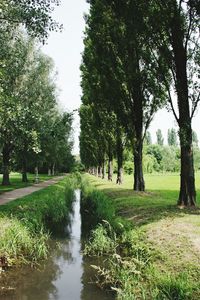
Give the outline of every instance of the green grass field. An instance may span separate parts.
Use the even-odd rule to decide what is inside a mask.
[[[124,175],[123,185],[115,185],[115,175],[112,182],[108,182],[105,178],[104,180],[91,176],[87,175],[93,185],[105,193],[114,200],[113,202],[119,214],[128,218],[132,218],[135,224],[140,224],[140,225],[160,219],[166,216],[171,216],[193,214],[198,212],[198,210],[193,211],[185,209],[186,210],[180,210],[176,205],[179,193],[179,174],[149,174],[145,176],[146,188],[146,192],[134,192],[132,188],[133,184],[133,177],[130,175]],[[196,176],[197,200],[197,206],[200,206],[200,172]]]
[[[26,187],[31,185],[34,184],[35,175],[33,174],[28,173],[28,178],[29,182],[27,183],[23,183],[21,177],[23,176],[19,173],[15,173],[13,171],[10,175],[10,179],[11,185],[9,186],[2,186],[1,184],[2,178],[2,174],[0,174],[0,193],[14,190],[15,189]],[[42,181],[47,180],[52,178],[52,176],[48,176],[47,174],[39,174],[39,180]]]
[[[134,228],[140,229],[145,232],[147,242],[159,253],[159,257],[154,262],[153,268],[157,275],[151,275],[156,281],[163,276],[167,276],[163,280],[164,284],[171,288],[176,282],[182,286],[183,284],[183,292],[186,279],[180,279],[187,273],[188,283],[187,291],[191,288],[193,282],[197,282],[200,275],[200,189],[200,172],[196,176],[197,203],[197,207],[192,209],[181,209],[177,207],[177,202],[179,191],[179,174],[151,174],[145,176],[146,188],[146,192],[134,192],[132,188],[133,184],[133,177],[129,175],[125,175],[123,184],[119,186],[115,184],[115,177],[111,183],[105,179],[103,180],[90,175],[84,175],[91,184],[104,193],[111,199],[118,215],[129,220],[132,224]],[[198,299],[195,297],[200,297],[200,293],[192,292],[192,298],[187,297],[173,298],[167,297],[158,299]],[[169,281],[174,278],[174,282]]]

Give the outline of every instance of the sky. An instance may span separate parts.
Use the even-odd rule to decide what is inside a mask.
[[[61,5],[55,9],[53,16],[58,21],[65,27],[62,33],[51,32],[47,43],[42,48],[43,52],[53,58],[55,64],[55,68],[58,73],[57,78],[57,84],[59,88],[59,101],[63,109],[64,110],[71,111],[79,108],[81,103],[80,72],[79,68],[81,63],[81,54],[83,51],[83,40],[85,24],[83,16],[88,12],[89,6],[85,0],[75,0],[71,1],[65,0],[61,0]],[[156,130],[160,128],[163,134],[165,143],[167,144],[167,130],[173,127],[178,129],[172,113],[167,112],[166,109],[161,109],[155,116],[151,124],[150,129],[153,142],[156,142]],[[73,153],[78,155],[79,149],[79,144],[78,140],[79,132],[79,122],[78,115],[76,112],[74,119],[74,139],[75,141]],[[193,128],[197,133],[199,141],[200,139],[200,107],[193,120]]]

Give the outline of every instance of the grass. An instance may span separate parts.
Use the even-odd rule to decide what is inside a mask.
[[[112,222],[112,227],[114,218],[121,218],[131,224],[132,229],[127,229],[118,237],[116,250],[110,257],[106,269],[98,268],[98,273],[102,282],[106,283],[105,277],[110,280],[109,285],[113,287],[117,291],[118,299],[154,299],[158,300],[167,299],[200,299],[200,286],[198,278],[200,277],[200,209],[198,208],[200,203],[200,172],[196,176],[197,200],[197,209],[179,209],[176,205],[178,196],[179,182],[179,174],[153,174],[145,176],[147,192],[134,192],[132,189],[133,182],[132,176],[125,175],[123,185],[120,186],[116,185],[114,180],[110,182],[88,175],[83,175],[86,180],[108,198],[115,212]],[[148,254],[152,264],[146,266],[143,273],[136,265],[135,270],[140,272],[140,277],[135,274],[130,275],[130,269],[125,269],[129,264],[133,267],[133,258],[140,257],[141,250],[146,247],[150,250],[143,252]],[[129,249],[135,244],[140,245],[139,254],[130,253]],[[139,230],[142,234],[136,240],[132,235]],[[95,238],[89,242],[90,249],[94,249]],[[104,234],[104,246],[106,236],[101,229],[96,233],[100,235]],[[121,263],[116,261],[116,254],[120,256]],[[121,272],[117,265],[121,264]],[[125,238],[128,233],[129,239]],[[144,262],[143,256],[140,261]],[[119,249],[126,249],[124,252]],[[96,237],[94,233],[92,237]],[[115,224],[113,228],[115,231]]]
[[[179,177],[177,174],[154,174],[145,176],[147,191],[139,193],[133,191],[132,187],[133,185],[133,178],[129,175],[124,175],[124,183],[120,186],[115,184],[115,179],[112,183],[106,180],[102,180],[88,175],[90,183],[98,189],[104,192],[110,199],[114,199],[113,204],[119,215],[131,220],[134,224],[141,225],[161,219],[168,216],[185,216],[188,214],[191,216],[199,215],[199,210],[187,210],[181,211],[176,205],[178,197]],[[200,173],[198,173],[196,177],[197,197],[197,205],[200,206]]]
[[[71,203],[73,199],[73,190],[76,183],[76,178],[72,176],[67,177],[58,183],[36,192],[32,194],[8,203],[8,204],[0,206],[0,268],[2,259],[6,268],[7,267],[13,264],[26,263],[37,263],[41,258],[46,258],[48,251],[48,244],[47,242],[50,234],[51,234],[58,224],[63,223],[66,219],[71,207]]]
[[[28,173],[28,180],[30,180],[26,183],[22,182],[22,176],[20,173],[12,172],[10,174],[10,179],[11,185],[7,186],[4,186],[0,185],[0,194],[4,192],[11,191],[16,189],[25,187],[30,186],[34,184],[35,175],[30,173]],[[53,176],[49,176],[46,174],[39,174],[39,180],[42,181],[44,181],[53,178]],[[0,174],[0,183],[2,180],[2,174]]]

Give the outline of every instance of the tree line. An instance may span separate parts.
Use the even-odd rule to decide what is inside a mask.
[[[164,144],[164,138],[160,129],[157,130],[156,134],[157,138],[155,143],[152,143],[151,133],[148,130],[144,141],[143,152],[143,167],[144,173],[151,173],[158,172],[162,173],[169,172],[176,172],[180,173],[180,147],[178,143],[178,137],[175,129],[172,128],[168,130],[167,140],[167,144]],[[193,143],[194,163],[194,167],[195,171],[200,171],[200,149],[198,143],[197,134],[193,131]],[[129,149],[124,149],[124,172],[128,174],[133,174],[133,165],[132,161],[133,161],[131,153]],[[114,170],[116,173],[116,163],[114,160]]]
[[[9,173],[11,169],[22,172],[22,181],[27,182],[27,171],[35,171],[38,175],[38,168],[48,171],[49,175],[59,171],[66,172],[71,168],[74,159],[71,153],[73,143],[71,138],[73,117],[71,113],[63,112],[58,104],[58,90],[56,86],[56,74],[52,59],[40,51],[40,42],[44,42],[48,36],[49,30],[60,30],[60,26],[52,19],[51,14],[54,6],[59,4],[59,1],[43,0],[32,0],[28,1],[22,0],[0,0],[0,17],[1,21],[0,28],[0,116],[0,169],[3,174],[2,185],[10,185]]]
[[[85,16],[86,24],[84,43],[85,46],[81,65],[82,79],[82,104],[80,110],[81,125],[80,142],[80,152],[82,161],[87,168],[98,167],[100,171],[105,169],[105,161],[108,161],[108,177],[110,177],[114,155],[117,161],[117,181],[122,182],[123,153],[126,148],[131,149],[133,157],[134,182],[133,187],[135,191],[145,191],[145,185],[143,171],[143,150],[146,133],[155,114],[159,109],[165,107],[172,112],[177,123],[180,149],[180,188],[178,204],[182,206],[194,206],[196,201],[195,178],[192,141],[192,120],[200,100],[199,91],[200,51],[199,42],[199,19],[200,11],[199,2],[195,0],[182,1],[172,0],[163,1],[159,0],[142,1],[132,0],[121,1],[99,0],[88,0],[90,7],[89,14]]]

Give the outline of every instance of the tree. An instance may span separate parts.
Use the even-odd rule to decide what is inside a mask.
[[[185,1],[169,0],[165,1],[157,0],[152,0],[148,2],[147,12],[148,10],[147,27],[148,35],[151,35],[151,41],[148,45],[154,54],[160,69],[160,76],[165,84],[168,91],[168,102],[174,115],[179,127],[179,135],[181,151],[181,165],[180,190],[178,204],[182,206],[194,206],[196,201],[195,180],[193,160],[192,139],[192,134],[191,121],[193,117],[200,99],[199,92],[199,82],[198,78],[199,70],[199,51],[200,47],[199,42],[199,7],[196,1]],[[178,113],[177,115],[173,100],[172,91],[176,98]]]
[[[151,134],[148,130],[146,133],[145,140],[147,145],[151,145],[152,143],[152,139]]]
[[[57,162],[59,156],[58,152],[62,153],[66,163],[67,156],[72,161],[70,156],[72,144],[69,140],[69,136],[71,132],[71,120],[68,114],[60,114],[57,107],[57,92],[53,70],[53,63],[51,59],[39,51],[32,40],[19,31],[17,37],[13,40],[7,35],[8,39],[6,40],[7,52],[1,52],[2,56],[3,66],[1,72],[0,111],[0,144],[2,145],[3,163],[3,179],[2,183],[6,185],[10,184],[9,180],[10,160],[14,157],[21,172],[22,172],[22,181],[27,182],[27,169],[30,165],[30,159],[38,169],[38,162],[42,165],[48,156],[47,152],[50,148],[54,147],[53,159]],[[50,131],[54,123],[55,117],[60,121],[54,141],[46,138],[51,135]],[[62,164],[62,158],[59,159]]]
[[[164,139],[162,133],[160,129],[159,128],[156,132],[157,140],[157,144],[161,146],[163,146],[164,142]]]
[[[170,129],[168,129],[168,145],[171,146],[177,146],[177,136],[176,132],[174,128]]]
[[[84,104],[86,105],[81,105],[79,112],[80,116],[80,126],[81,130],[79,138],[80,148],[80,155],[82,163],[84,164],[86,168],[95,167],[97,167],[98,164],[97,159],[97,142],[95,138],[93,128],[94,128],[93,123],[93,118],[91,106]]]
[[[33,45],[26,62],[27,66],[28,66],[26,71],[23,75],[23,80],[21,84],[21,88],[18,94],[18,100],[21,106],[21,114],[18,121],[16,134],[17,140],[15,146],[19,163],[21,163],[22,174],[22,178],[25,183],[27,180],[27,174],[26,176],[27,168],[28,158],[38,157],[38,155],[41,151],[41,137],[47,125],[52,118],[56,104],[56,89],[55,84],[51,78],[53,70],[53,63],[51,59],[43,54],[35,48],[34,43]]]
[[[51,119],[44,124],[45,128],[41,136],[41,155],[44,161],[48,167],[49,174],[55,175],[55,171],[64,170],[65,172],[70,170],[72,166],[73,160],[71,153],[73,144],[73,140],[71,139],[72,123],[73,118],[71,113],[66,113],[68,112],[61,113],[56,110],[54,114],[52,115]]]
[[[192,131],[192,137],[193,145],[196,147],[198,147],[198,138],[197,134],[193,129]]]
[[[128,1],[123,3],[108,1],[90,1],[91,7],[90,14],[87,18],[87,42],[86,46],[90,48],[91,55],[88,56],[87,62],[91,68],[95,65],[95,72],[98,79],[96,83],[104,92],[105,97],[109,107],[114,111],[121,125],[125,130],[126,134],[131,142],[134,155],[134,190],[145,190],[142,166],[142,152],[144,135],[152,119],[155,112],[164,100],[164,93],[162,84],[158,84],[157,77],[152,74],[157,71],[151,67],[154,65],[154,58],[149,56],[148,49],[143,47],[144,41],[143,26],[144,19],[142,13],[145,6],[140,6],[137,1]],[[88,82],[94,86],[92,74]],[[93,98],[96,102],[97,94]],[[93,73],[88,72],[88,76]]]
[[[161,167],[163,171],[168,172],[178,172],[180,169],[180,162],[177,156],[176,149],[174,147],[164,146],[162,149],[162,156]]]
[[[13,41],[8,33],[7,38],[4,42],[4,47],[7,46],[7,51],[2,51],[2,55],[1,60],[3,62],[3,66],[1,69],[1,74],[0,109],[0,137],[2,146],[3,160],[3,177],[2,184],[6,185],[10,185],[9,178],[9,163],[11,154],[15,147],[16,135],[20,118],[22,111],[19,94],[22,86],[23,77],[26,70],[27,65],[26,64],[29,53],[29,48],[27,45],[27,41],[25,40],[20,32],[18,32],[18,37]]]
[[[154,157],[154,163],[153,167],[155,171],[161,171],[162,169],[162,158],[163,160],[162,146],[161,146],[157,144],[155,144],[147,146],[145,150],[146,150],[146,155],[150,155],[150,156]]]

